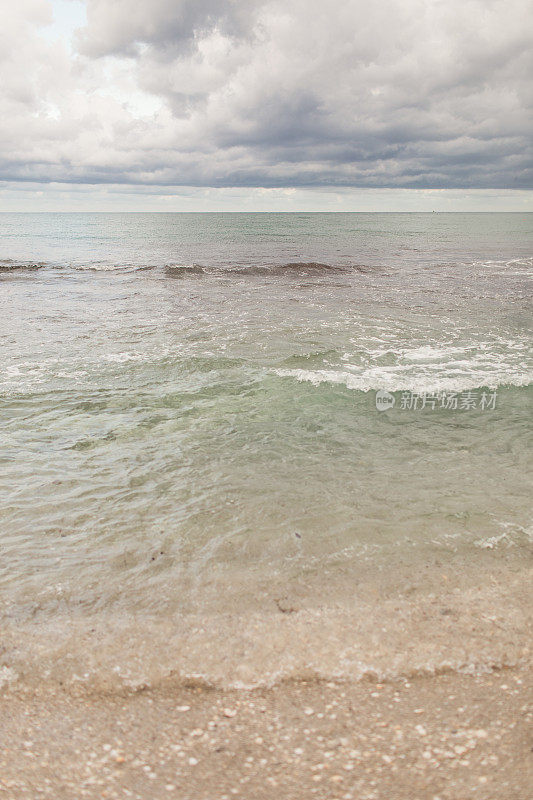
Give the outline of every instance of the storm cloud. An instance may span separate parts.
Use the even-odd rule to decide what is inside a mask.
[[[46,0],[21,0],[4,11],[0,40],[0,180],[15,181],[229,187],[363,187],[531,189],[533,174],[531,99],[533,67],[533,7],[528,0],[384,0],[378,3],[359,0],[265,2],[250,0],[87,0],[87,19],[69,40],[45,35],[55,8]]]

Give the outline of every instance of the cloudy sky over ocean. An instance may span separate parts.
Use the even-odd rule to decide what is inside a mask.
[[[0,210],[233,210],[532,210],[532,144],[533,6],[529,0],[337,0],[327,3],[308,0],[89,0],[1,0],[0,61]]]

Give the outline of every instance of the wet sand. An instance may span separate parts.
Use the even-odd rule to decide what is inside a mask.
[[[46,686],[35,689],[7,688],[0,700],[0,797],[65,799],[102,798],[225,800],[232,798],[364,800],[528,800],[532,783],[532,673],[522,666],[476,676],[451,672],[429,677],[404,678],[385,683],[360,682],[288,681],[268,689],[224,691],[199,687],[163,687],[127,693],[98,693]]]

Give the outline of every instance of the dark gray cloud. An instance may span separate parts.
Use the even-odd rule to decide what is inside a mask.
[[[149,45],[157,51],[157,58],[168,60],[187,50],[194,40],[208,35],[215,29],[226,35],[240,38],[248,34],[255,18],[254,13],[260,3],[254,0],[139,0],[87,0],[88,26],[78,34],[78,44],[80,51],[90,56],[97,57],[113,55],[138,56],[144,45]]]
[[[51,13],[48,0],[21,0],[5,19],[4,36],[12,45],[0,51],[1,87],[0,178],[12,181],[55,181],[149,185],[303,187],[532,188],[533,179],[531,96],[533,8],[528,0],[386,0],[373,4],[359,0],[301,0],[264,2],[251,0],[87,0],[87,25],[76,33],[74,51],[43,39],[38,30]]]

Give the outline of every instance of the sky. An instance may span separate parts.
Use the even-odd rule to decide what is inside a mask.
[[[533,211],[533,4],[526,0],[315,0],[51,0],[0,0],[0,211],[78,210],[247,211]]]

